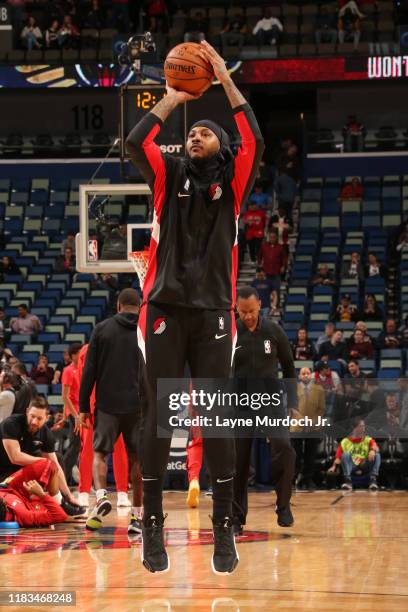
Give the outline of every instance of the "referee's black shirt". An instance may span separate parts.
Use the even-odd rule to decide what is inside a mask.
[[[234,376],[238,378],[267,379],[278,379],[278,364],[280,363],[284,379],[292,380],[292,384],[287,384],[288,404],[290,408],[297,406],[296,379],[296,372],[294,364],[293,355],[289,341],[281,327],[275,323],[259,316],[258,324],[255,330],[251,332],[241,320],[237,320],[237,342],[234,359]]]

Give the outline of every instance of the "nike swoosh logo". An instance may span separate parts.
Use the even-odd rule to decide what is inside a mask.
[[[179,192],[178,195],[179,198],[184,197],[191,197],[191,194],[183,194]]]
[[[215,338],[216,340],[220,339],[228,335],[226,334],[219,335],[217,334],[216,333]]]
[[[241,348],[243,347],[240,345],[235,347],[235,351],[236,351]]]
[[[232,480],[233,480],[232,476],[231,478],[225,479],[221,479],[217,478],[217,483],[223,483],[228,482]]]

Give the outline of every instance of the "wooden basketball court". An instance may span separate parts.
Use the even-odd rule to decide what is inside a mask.
[[[325,612],[344,610],[359,612],[370,610],[393,612],[408,611],[408,494],[404,492],[356,492],[344,494],[338,491],[295,494],[293,498],[294,527],[286,530],[277,526],[274,511],[274,493],[251,493],[248,531],[238,541],[240,563],[236,572],[228,577],[213,575],[210,565],[212,543],[209,514],[211,510],[210,498],[201,496],[200,510],[186,510],[184,493],[165,493],[165,506],[168,513],[166,535],[171,567],[167,574],[151,575],[141,565],[139,540],[129,543],[127,535],[128,510],[114,510],[99,532],[87,532],[83,524],[60,525],[53,529],[24,530],[0,533],[0,590],[76,590],[77,603],[74,609],[89,612],[150,610],[154,611],[225,610],[321,610]],[[29,607],[30,611],[57,607]],[[6,610],[21,610],[23,607],[7,607]]]

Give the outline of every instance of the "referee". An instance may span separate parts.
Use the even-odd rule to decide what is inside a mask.
[[[281,365],[284,379],[296,380],[296,375],[291,348],[288,340],[280,326],[260,315],[261,304],[257,290],[247,285],[237,292],[237,309],[240,319],[237,323],[237,331],[238,335],[234,361],[234,376],[238,379],[278,379],[278,361]],[[285,432],[283,437],[270,437],[270,446],[273,478],[277,497],[276,509],[278,525],[282,527],[291,527],[294,522],[290,506],[296,455]],[[242,534],[248,510],[248,479],[252,442],[252,438],[236,438],[236,474],[234,480],[234,528],[236,533]],[[287,386],[289,412],[293,414],[297,407],[296,385],[292,384]]]
[[[141,532],[142,504],[141,478],[138,455],[141,408],[141,402],[139,390],[139,351],[137,339],[137,328],[140,299],[136,289],[126,288],[119,294],[117,304],[117,314],[96,325],[90,340],[80,386],[80,417],[82,426],[86,426],[91,414],[90,406],[92,391],[96,387],[93,445],[94,450],[93,469],[93,477],[97,503],[91,511],[86,524],[87,529],[96,531],[102,524],[102,519],[113,509],[107,494],[107,456],[112,453],[116,442],[122,433],[128,454],[133,493],[133,503],[130,523],[128,527],[128,534],[136,534]]]

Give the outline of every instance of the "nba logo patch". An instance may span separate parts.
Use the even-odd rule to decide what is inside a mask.
[[[218,318],[219,326],[219,330],[224,330],[225,323],[224,322],[224,316],[223,318],[222,316]]]
[[[88,261],[89,261],[93,262],[98,261],[98,249],[97,240],[93,239],[92,240],[88,240]]]
[[[270,354],[271,352],[271,344],[270,340],[265,340],[264,342],[264,346],[265,354]]]
[[[167,327],[165,318],[163,317],[159,317],[161,318],[156,319],[153,324],[153,330],[154,334],[159,335],[163,333]]]

